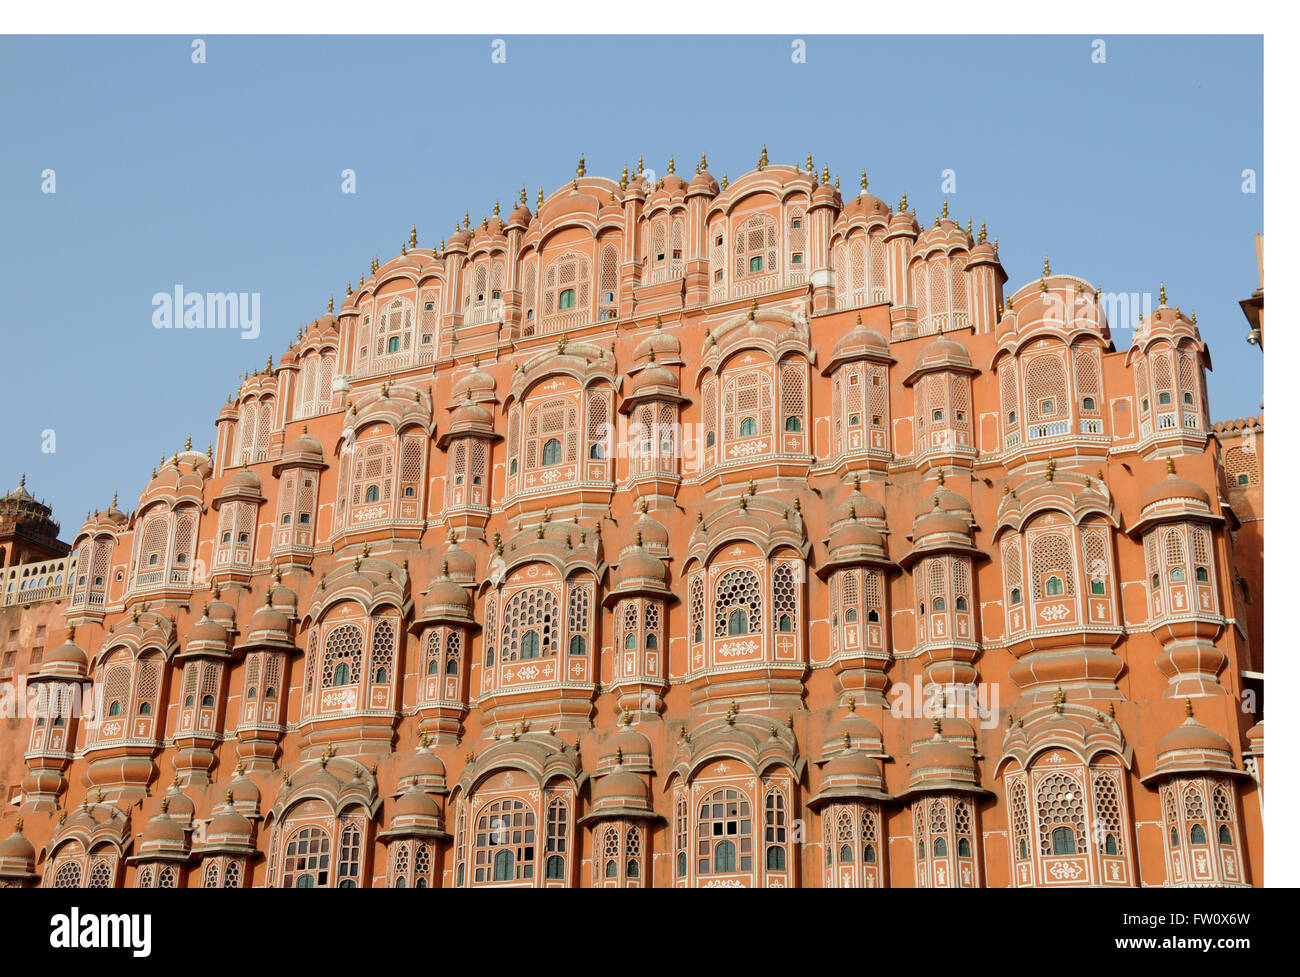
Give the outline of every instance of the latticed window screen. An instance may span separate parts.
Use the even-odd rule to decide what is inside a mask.
[[[746,568],[736,568],[723,575],[716,585],[714,604],[715,637],[727,636],[729,619],[732,611],[739,608],[746,612],[748,633],[761,631],[762,611],[762,598],[759,578],[753,571]]]
[[[617,309],[619,287],[618,254],[616,246],[612,243],[604,246],[601,251],[598,301],[602,309],[602,318],[606,312],[610,315],[614,314]]]
[[[1026,784],[1018,779],[1011,783],[1010,790],[1014,856],[1016,860],[1026,859],[1032,850],[1032,843],[1029,822],[1028,797]]]
[[[321,688],[325,689],[335,687],[335,675],[339,665],[346,665],[346,677],[339,671],[340,684],[352,685],[358,682],[363,640],[361,629],[355,625],[345,624],[334,628],[326,639],[321,670]]]
[[[553,592],[544,588],[529,588],[515,594],[504,607],[502,625],[501,657],[503,661],[515,661],[520,659],[522,653],[530,651],[531,640],[526,642],[526,635],[531,632],[536,634],[536,653],[540,658],[555,655],[559,621],[559,603]]]
[[[1260,484],[1258,454],[1254,451],[1247,451],[1244,447],[1234,446],[1226,451],[1224,457],[1224,465],[1230,487],[1245,485],[1255,486]],[[1241,476],[1245,476],[1244,483]]]
[[[777,229],[775,219],[762,215],[753,215],[742,224],[735,235],[734,252],[735,256],[734,271],[737,280],[777,271]]]
[[[783,426],[788,424],[791,417],[798,419],[800,430],[804,425],[805,392],[804,387],[804,371],[799,363],[790,361],[783,364],[781,368],[781,417]]]
[[[1028,421],[1054,420],[1068,417],[1067,384],[1063,362],[1057,354],[1044,354],[1033,358],[1027,363],[1025,386],[1025,411]]]
[[[1032,537],[1029,544],[1032,573],[1033,594],[1036,600],[1046,596],[1045,587],[1048,576],[1059,576],[1062,582],[1065,596],[1075,596],[1074,550],[1070,539],[1062,533],[1052,532]]]
[[[371,650],[371,682],[382,682],[380,675],[381,668],[388,681],[392,676],[396,640],[393,623],[387,620],[381,620],[376,626],[372,635]]]
[[[773,572],[773,591],[772,596],[773,606],[772,625],[775,630],[797,631],[799,626],[796,591],[793,572],[788,564],[782,564]]]
[[[1084,554],[1084,569],[1089,591],[1096,591],[1098,581],[1106,593],[1110,591],[1110,574],[1108,554],[1108,532],[1102,525],[1090,524],[1083,528],[1082,535]]]
[[[1007,358],[998,370],[1004,431],[1010,429],[1016,422],[1012,420],[1012,414],[1018,410],[1017,379],[1015,360]]]
[[[161,674],[161,667],[158,659],[146,659],[136,663],[135,707],[133,711],[136,716],[156,713],[156,704]]]
[[[420,345],[422,349],[431,351],[436,349],[438,342],[438,326],[441,296],[438,290],[427,290],[421,294],[420,319]]]
[[[1178,355],[1179,373],[1180,401],[1186,409],[1198,409],[1200,400],[1199,391],[1200,384],[1195,356],[1181,349]]]
[[[1101,379],[1100,354],[1095,348],[1076,349],[1075,358],[1075,369],[1076,391],[1080,411],[1085,414],[1100,414],[1102,400],[1101,393]],[[1092,406],[1087,402],[1090,397]]]
[[[1103,854],[1124,855],[1124,836],[1120,797],[1120,787],[1118,777],[1110,771],[1094,771],[1092,777],[1092,794],[1094,813],[1094,822],[1097,827],[1097,842]],[[1107,835],[1111,839],[1108,844]]]
[[[746,421],[752,419],[753,434],[770,435],[772,431],[773,396],[771,375],[760,371],[750,371],[725,379],[724,410],[724,431],[727,442],[746,435],[749,426]]]
[[[1074,777],[1064,772],[1055,772],[1043,778],[1036,787],[1036,813],[1040,852],[1045,857],[1053,854],[1053,831],[1062,825],[1073,830],[1076,853],[1082,854],[1087,851],[1087,825],[1082,784]]]
[[[704,586],[702,576],[697,574],[692,577],[690,588],[690,639],[693,643],[699,640],[696,635],[702,633],[704,622]]]
[[[573,311],[582,311],[590,308],[590,263],[588,257],[571,252],[566,252],[546,266],[545,277],[544,314],[549,316],[559,311],[568,311],[560,308],[560,297],[562,292],[569,289],[575,290]]]
[[[447,632],[447,645],[445,673],[449,675],[456,675],[460,673],[461,644],[462,640],[460,631],[452,629]]]
[[[407,487],[411,487],[418,498],[424,465],[424,439],[422,435],[406,436],[402,443],[402,449],[400,475],[400,481],[403,487],[403,494],[405,497]]]
[[[585,643],[589,641],[590,613],[593,591],[591,584],[581,583],[569,585],[568,594],[568,637],[570,641],[575,637],[581,637]]]

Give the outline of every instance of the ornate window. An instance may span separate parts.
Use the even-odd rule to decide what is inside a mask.
[[[535,817],[531,807],[517,798],[503,798],[488,805],[479,815],[476,821],[474,852],[474,884],[509,883],[519,881],[530,881],[534,878],[535,838]]]
[[[727,787],[712,791],[699,805],[696,833],[697,840],[696,863],[697,874],[703,876],[753,872],[753,823],[750,802],[742,792]]]
[[[500,649],[503,662],[555,656],[559,639],[559,602],[551,590],[543,588],[529,588],[515,594],[506,604],[503,613]]]
[[[714,637],[760,632],[762,628],[762,596],[758,575],[746,568],[737,568],[724,574],[716,586],[714,604]]]

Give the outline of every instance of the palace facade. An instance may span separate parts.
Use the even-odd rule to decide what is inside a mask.
[[[0,838],[0,883],[64,887],[875,887],[1242,886],[1262,883],[1262,418],[1213,425],[1205,393],[1209,354],[1192,315],[1161,294],[1126,350],[1115,349],[1097,284],[1050,268],[1009,292],[995,239],[940,212],[929,226],[866,191],[844,197],[826,169],[769,164],[765,149],[754,171],[717,181],[702,158],[693,176],[588,176],[463,226],[435,248],[410,239],[301,330],[280,359],[246,375],[217,415],[213,446],[164,455],[133,503],[89,513],[67,553],[5,569],[0,641],[15,705],[0,751],[8,792]]]

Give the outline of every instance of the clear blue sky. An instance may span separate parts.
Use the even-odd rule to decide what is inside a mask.
[[[29,488],[52,503],[69,542],[87,509],[106,506],[116,488],[131,508],[160,454],[214,440],[213,420],[239,374],[280,356],[295,333],[370,265],[396,252],[414,222],[425,245],[448,236],[467,209],[476,223],[498,198],[507,208],[525,181],[531,197],[571,180],[577,155],[585,151],[588,171],[614,177],[639,155],[661,173],[671,153],[687,173],[704,149],[714,174],[748,171],[766,142],[772,162],[827,162],[850,194],[865,166],[873,192],[893,203],[904,191],[927,223],[941,205],[940,172],[957,171],[953,216],[986,220],[1014,287],[1038,276],[1046,253],[1056,271],[1082,275],[1111,291],[1154,291],[1166,280],[1171,302],[1196,311],[1216,367],[1208,380],[1214,419],[1258,413],[1263,367],[1237,303],[1257,286],[1253,235],[1263,220],[1262,42],[1259,38],[1107,38],[1107,64],[1091,63],[1091,38],[807,38],[807,63],[792,64],[790,38],[507,38],[505,65],[490,62],[490,38],[229,38],[207,37],[207,64],[190,63],[191,38],[0,38],[0,264],[8,291],[0,321],[0,492],[27,471]],[[244,342],[234,331],[155,331],[150,298],[179,284],[193,290],[261,292],[262,337]],[[357,170],[357,194],[340,193],[342,169]],[[1260,193],[1242,194],[1241,171],[1258,172]],[[57,194],[41,194],[41,172],[56,170]],[[56,453],[42,453],[44,430],[56,431]]]

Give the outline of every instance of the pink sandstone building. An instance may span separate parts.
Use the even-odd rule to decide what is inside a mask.
[[[246,375],[217,415],[212,447],[164,455],[133,503],[90,513],[66,554],[48,545],[1,562],[0,647],[12,705],[0,754],[8,794],[0,827],[0,885],[59,887],[1003,887],[1259,886],[1262,880],[1262,418],[1213,424],[1203,382],[1210,356],[1192,315],[1161,293],[1125,351],[1115,349],[1097,284],[1049,267],[1009,291],[995,239],[942,213],[928,224],[866,191],[844,196],[825,168],[768,164],[736,178],[625,171],[618,181],[589,175],[463,226],[435,248],[410,239],[298,332],[280,359]],[[45,522],[22,487],[0,506]]]

